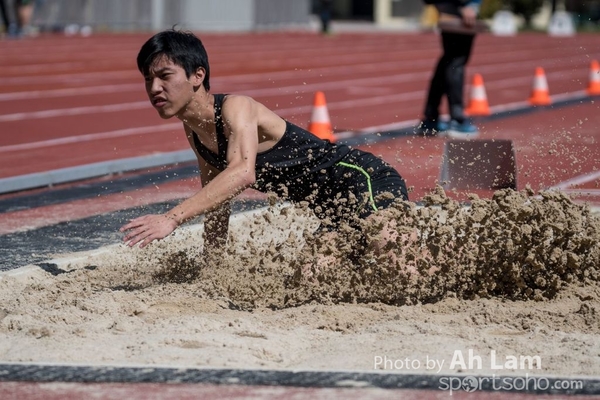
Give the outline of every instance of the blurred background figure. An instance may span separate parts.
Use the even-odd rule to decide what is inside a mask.
[[[35,0],[14,0],[14,2],[9,3],[5,0],[0,0],[0,12],[2,15],[2,22],[3,28],[2,33],[6,35],[10,38],[18,38],[24,36],[31,36],[35,33],[31,25],[31,21],[33,16]]]
[[[17,36],[31,36],[33,33],[31,25],[31,20],[33,15],[34,9],[34,0],[15,0],[15,10],[17,18]]]
[[[3,0],[0,0],[0,12],[2,15],[2,31],[1,33],[2,35],[8,32],[9,27],[10,23],[6,10],[6,7]]]
[[[424,118],[419,127],[420,133],[427,136],[434,135],[438,133],[450,132],[455,136],[476,136],[478,132],[477,127],[471,123],[464,113],[463,95],[465,67],[470,57],[475,35],[475,26],[481,0],[423,0],[428,4],[433,4],[441,17],[454,18],[461,21],[463,30],[441,30],[441,37],[443,52],[438,62],[430,84],[424,111]],[[450,122],[440,121],[440,113],[439,109],[444,94],[447,98],[450,117]]]
[[[5,35],[11,36],[15,33],[16,33],[15,25],[11,24],[11,23],[7,7],[5,1],[6,0],[0,0],[0,12],[2,15],[2,31],[0,35],[4,36]]]
[[[321,32],[324,34],[330,34],[330,24],[332,17],[332,12],[333,0],[320,0],[320,14],[319,12],[321,23]]]

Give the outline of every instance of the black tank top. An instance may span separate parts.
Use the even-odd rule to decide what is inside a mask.
[[[279,141],[271,148],[257,154],[255,170],[256,174],[256,181],[253,188],[263,192],[275,192],[280,196],[295,201],[302,201],[316,189],[327,181],[325,170],[342,160],[346,155],[352,151],[348,146],[334,144],[326,140],[322,140],[306,130],[286,121],[286,131]],[[215,94],[215,120],[218,150],[217,155],[201,143],[195,132],[193,136],[195,146],[199,154],[205,161],[221,171],[227,167],[227,139],[224,134],[223,123],[221,112],[225,94]]]

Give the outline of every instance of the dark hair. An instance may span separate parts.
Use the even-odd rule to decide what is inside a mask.
[[[141,48],[137,57],[137,65],[140,72],[145,76],[149,74],[149,70],[152,64],[158,57],[163,56],[167,57],[171,61],[184,69],[188,78],[201,67],[205,69],[206,74],[203,85],[208,92],[210,88],[209,80],[210,76],[210,71],[207,52],[200,39],[190,32],[179,31],[172,29],[157,33],[148,40]]]

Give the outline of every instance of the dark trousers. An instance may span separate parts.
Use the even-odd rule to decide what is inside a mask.
[[[329,8],[325,8],[320,12],[321,26],[321,32],[324,33],[329,33],[330,29],[331,15],[331,11]]]
[[[470,57],[474,39],[474,35],[461,34],[446,32],[441,32],[441,38],[443,49],[443,54],[439,60],[433,76],[431,80],[424,113],[425,120],[438,120],[439,116],[439,109],[443,95],[447,95],[449,110],[451,118],[461,122],[465,119],[463,100],[463,94],[465,67]]]
[[[2,15],[2,22],[4,29],[5,33],[8,33],[10,24],[10,21],[7,8],[4,0],[0,0],[0,12]]]

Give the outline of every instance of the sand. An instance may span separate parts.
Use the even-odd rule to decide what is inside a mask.
[[[42,267],[29,266],[0,275],[0,361],[99,364],[338,370],[445,373],[586,376],[600,376],[600,223],[597,215],[558,192],[498,191],[491,200],[472,198],[468,209],[448,198],[440,188],[425,198],[423,208],[397,202],[385,217],[397,221],[399,236],[384,255],[371,253],[369,241],[379,233],[377,223],[363,227],[367,241],[349,227],[336,239],[327,238],[314,231],[319,223],[306,210],[278,204],[268,208],[235,216],[232,221],[228,247],[224,253],[208,257],[202,253],[202,224],[186,226],[164,240],[141,250],[118,244],[91,252],[55,255],[55,259]],[[323,255],[336,257],[335,266],[305,271]]]

